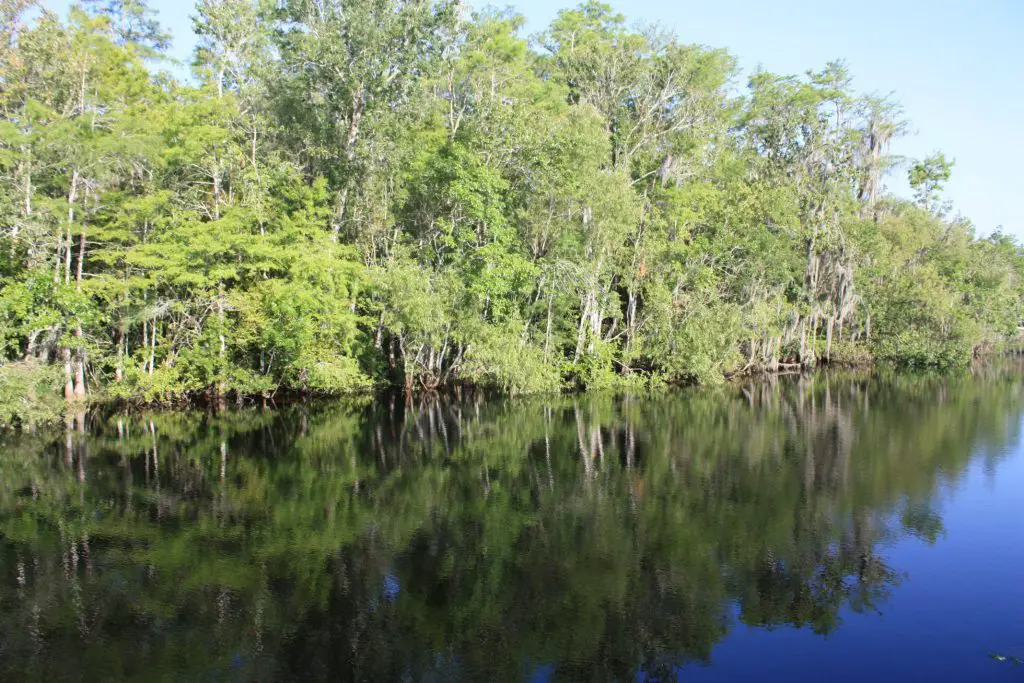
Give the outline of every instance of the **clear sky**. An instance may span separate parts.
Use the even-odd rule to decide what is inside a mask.
[[[759,65],[772,72],[792,74],[820,68],[831,59],[845,59],[855,77],[855,85],[861,92],[894,93],[912,124],[911,134],[892,146],[896,154],[918,158],[938,149],[957,160],[946,194],[957,209],[974,222],[980,235],[1000,227],[1024,240],[1024,178],[1019,166],[1024,160],[1024,0],[860,0],[842,3],[828,0],[611,0],[611,4],[632,20],[658,23],[675,31],[683,41],[730,49],[747,73]],[[150,0],[174,38],[173,55],[186,61],[193,45],[190,0]],[[510,4],[527,18],[530,33],[542,29],[560,8],[574,6],[578,2],[559,0],[516,0]],[[901,193],[907,192],[902,173],[890,180],[890,188]],[[70,0],[44,0],[45,5],[63,13]]]

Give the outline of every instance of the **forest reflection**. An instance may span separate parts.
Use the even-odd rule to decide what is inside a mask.
[[[972,374],[952,377],[873,377],[835,373],[777,379],[649,398],[597,396],[528,400],[401,398],[220,413],[89,414],[75,417],[63,432],[15,435],[0,443],[0,677],[9,680],[523,680],[542,666],[553,680],[634,680],[639,671],[655,679],[691,662],[706,662],[735,625],[805,627],[823,635],[841,627],[843,611],[875,611],[905,577],[884,558],[886,545],[909,534],[936,543],[943,533],[938,501],[974,458],[995,459],[1019,438],[1020,365],[975,368]]]

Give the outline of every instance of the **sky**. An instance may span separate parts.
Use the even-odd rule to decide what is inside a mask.
[[[854,86],[863,93],[894,94],[911,123],[910,134],[894,143],[891,152],[909,158],[921,158],[939,150],[957,162],[945,191],[955,210],[972,220],[980,236],[999,228],[1024,240],[1024,179],[1019,169],[1024,160],[1024,0],[859,0],[850,3],[819,0],[613,0],[609,3],[629,18],[673,29],[682,41],[729,49],[747,75],[758,66],[779,74],[798,74],[823,67],[829,60],[844,59],[854,76]],[[194,44],[191,26],[192,3],[188,0],[150,0],[161,21],[174,35],[172,55],[186,62]],[[527,32],[541,31],[559,10],[579,3],[560,0],[498,0],[497,4],[510,4],[527,19]],[[888,185],[897,194],[909,195],[904,172],[897,172]],[[63,14],[70,0],[42,0],[45,5]]]

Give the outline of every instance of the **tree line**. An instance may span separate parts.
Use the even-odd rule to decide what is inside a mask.
[[[898,159],[888,148],[909,126],[892,98],[857,94],[841,61],[796,77],[758,71],[740,88],[736,60],[725,50],[687,44],[657,26],[635,26],[597,1],[560,12],[543,33],[524,38],[522,17],[508,11],[469,11],[456,0],[200,0],[194,10],[193,78],[177,79],[166,69],[169,38],[143,0],[90,0],[62,18],[28,0],[2,0],[0,9],[0,392],[33,405],[49,397],[107,396],[155,401],[273,395],[277,392],[346,393],[389,384],[415,390],[466,384],[516,393],[714,382],[732,374],[878,359],[906,366],[954,367],[1013,338],[1021,318],[1023,254],[1016,240],[999,232],[984,238],[941,197],[954,163],[940,152],[921,160]],[[884,183],[895,172],[906,173],[915,198],[892,196]]]

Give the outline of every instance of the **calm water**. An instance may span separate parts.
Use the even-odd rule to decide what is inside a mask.
[[[1018,366],[956,378],[872,379],[840,375],[794,378],[649,399],[598,397],[516,401],[376,401],[209,414],[92,415],[60,431],[0,441],[0,679],[14,681],[602,681],[877,680],[1024,681],[1024,593],[1024,369]]]

